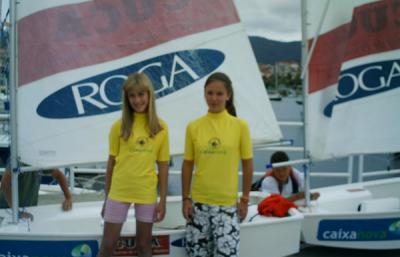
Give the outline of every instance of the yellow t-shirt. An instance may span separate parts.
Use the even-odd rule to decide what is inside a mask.
[[[151,139],[149,132],[147,118],[146,114],[135,113],[133,129],[133,136],[132,134],[126,142],[120,135],[121,119],[117,120],[112,127],[109,136],[109,154],[115,157],[116,162],[114,167],[110,191],[108,197],[114,200],[125,202],[130,202],[146,204],[155,203],[157,198],[157,186],[158,180],[155,168],[155,161],[169,161],[169,150],[168,129],[166,124],[162,120],[160,123],[163,129]]]
[[[231,116],[226,110],[220,113],[210,113],[196,120],[189,123],[186,130],[186,135],[184,160],[194,160],[195,170],[193,179],[191,195],[194,201],[206,204],[228,206],[235,205],[237,200],[238,184],[238,169],[240,159],[251,159],[253,155],[252,150],[252,146],[249,129],[247,124],[244,120]]]

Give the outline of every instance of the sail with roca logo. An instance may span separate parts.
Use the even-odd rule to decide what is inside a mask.
[[[311,49],[313,40],[317,39],[308,67],[308,89],[307,94],[308,114],[306,132],[307,145],[312,159],[326,159],[358,154],[398,152],[400,143],[400,120],[398,119],[400,106],[400,2],[396,0],[375,1],[371,0],[355,1],[317,1],[307,0],[307,27],[304,34],[308,41],[308,45]],[[323,7],[328,3],[325,19],[322,15]],[[320,32],[316,37],[317,30],[321,23]]]
[[[253,141],[255,146],[268,142],[281,140],[282,136],[270,104],[243,26],[240,22],[233,1],[218,0],[214,1],[125,1],[121,0],[105,1],[78,0],[74,1],[20,1],[17,10],[18,26],[19,78],[18,97],[18,156],[22,162],[36,166],[56,166],[100,162],[107,158],[107,135],[112,122],[120,116],[121,96],[121,86],[128,75],[134,72],[146,72],[154,83],[157,99],[157,107],[161,117],[169,126],[172,155],[182,153],[185,127],[190,120],[204,114],[206,107],[203,97],[203,87],[206,77],[217,70],[227,73],[233,81],[238,115],[248,121]]]
[[[313,161],[317,161],[349,156],[349,184],[314,189],[322,196],[313,205],[312,201],[303,211],[302,238],[306,244],[322,246],[361,249],[400,249],[400,235],[396,229],[400,215],[400,178],[396,176],[400,171],[389,167],[384,171],[370,171],[370,163],[364,161],[364,155],[387,154],[395,157],[400,149],[400,121],[399,117],[400,99],[400,0],[357,0],[351,1],[303,0],[303,40],[308,55],[305,97],[305,146],[309,158]],[[360,155],[358,159],[358,183],[352,183],[353,156]],[[390,174],[391,178],[379,179],[379,175]],[[361,175],[363,168],[367,171]]]

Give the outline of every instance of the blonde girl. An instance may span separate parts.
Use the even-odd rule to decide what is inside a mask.
[[[123,86],[122,117],[112,125],[109,135],[109,154],[107,166],[105,186],[106,199],[103,207],[102,214],[105,221],[102,241],[98,255],[100,257],[107,257],[112,255],[115,248],[128,212],[130,205],[134,203],[136,222],[136,245],[139,256],[152,256],[151,242],[153,222],[159,222],[164,218],[166,210],[166,201],[169,155],[168,131],[166,123],[161,120],[157,116],[153,86],[148,76],[143,73],[134,73],[128,77]],[[157,185],[159,190],[159,200],[157,203]],[[155,162],[158,168],[158,174],[155,169]]]

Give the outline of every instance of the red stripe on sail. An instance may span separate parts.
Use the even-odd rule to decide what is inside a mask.
[[[341,64],[352,59],[364,56],[392,50],[400,48],[400,0],[386,0],[376,2],[358,7],[354,9],[353,16],[351,23],[340,26],[329,32],[319,36],[316,47],[309,65],[309,94],[318,91],[336,83],[339,77]],[[309,46],[313,43],[310,39]]]
[[[184,0],[166,1],[151,1],[143,0],[139,1],[123,0],[98,0],[78,4],[68,5],[44,10],[23,18],[18,23],[19,57],[19,76],[20,86],[59,72],[96,64],[124,57],[171,40],[216,28],[239,22],[239,18],[232,1],[221,0],[193,1]]]
[[[310,94],[316,91],[323,89],[328,86],[334,84],[337,80],[340,72],[340,68],[346,46],[347,24],[334,30],[319,36],[316,46],[309,64],[309,72],[308,76],[309,86],[308,90]],[[312,46],[312,40],[309,40],[309,46]]]

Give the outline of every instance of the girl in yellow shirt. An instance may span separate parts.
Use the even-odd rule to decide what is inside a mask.
[[[165,217],[166,207],[167,183],[169,156],[168,130],[166,124],[157,117],[154,92],[150,79],[143,73],[136,73],[129,76],[123,86],[122,117],[113,124],[109,136],[109,156],[107,166],[105,189],[106,197],[102,212],[105,222],[102,241],[98,255],[100,257],[111,256],[117,244],[123,224],[126,220],[129,207],[133,202],[135,206],[136,228],[136,244],[139,256],[152,256],[151,242],[153,222],[161,221]],[[157,184],[159,187],[160,199],[157,204]],[[155,162],[158,167],[158,175],[155,170]]]
[[[183,216],[187,220],[186,235],[186,249],[190,256],[239,256],[239,220],[246,218],[247,212],[248,200],[253,170],[252,154],[252,147],[248,125],[244,120],[237,118],[233,100],[233,91],[231,82],[228,76],[220,72],[210,75],[206,82],[204,91],[209,113],[189,123],[187,127],[186,134],[184,160],[182,166],[182,191],[183,201],[182,208]],[[238,167],[240,159],[242,161],[243,173],[243,195],[238,202]]]

